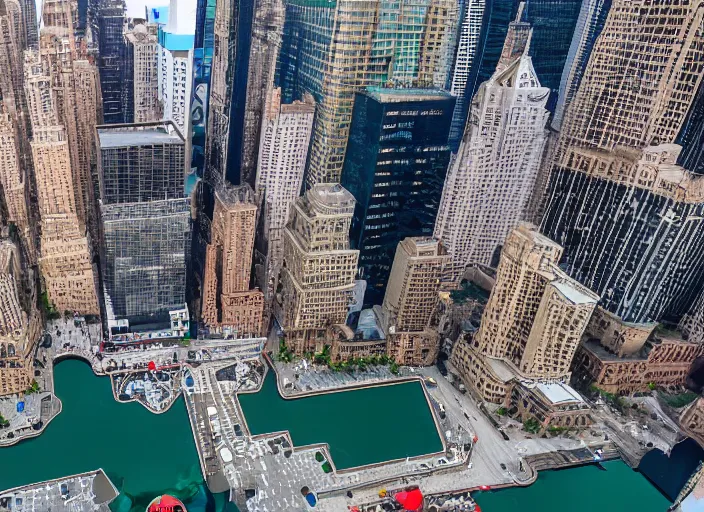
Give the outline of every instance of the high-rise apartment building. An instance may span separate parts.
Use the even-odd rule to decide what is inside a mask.
[[[160,110],[164,119],[171,119],[186,137],[187,155],[190,155],[190,105],[192,93],[195,20],[193,15],[196,9],[195,1],[171,0],[169,10],[168,22],[163,26],[159,25],[157,30],[158,48],[158,93],[160,105]],[[190,157],[186,163],[190,167]]]
[[[0,75],[0,185],[2,192],[0,199],[4,198],[4,205],[7,211],[8,221],[14,223],[21,235],[21,242],[31,260],[36,259],[33,226],[29,204],[29,182],[31,166],[31,158],[27,136],[27,120],[24,113],[26,105],[23,87],[22,26],[22,21],[19,4],[13,0],[1,0],[0,5],[0,67],[6,71]]]
[[[98,64],[103,103],[104,122],[108,124],[130,122],[125,116],[126,105],[123,99],[123,82],[125,71],[125,56],[126,48],[123,32],[125,28],[125,0],[103,0],[99,3],[97,15],[97,39],[99,55]]]
[[[450,155],[448,137],[454,109],[454,99],[449,93],[435,89],[398,89],[368,88],[366,92],[356,94],[347,152],[342,175],[342,185],[353,194],[356,201],[350,236],[352,247],[359,250],[360,277],[368,281],[364,301],[366,305],[381,304],[398,244],[407,237],[432,235]]]
[[[317,184],[295,201],[284,235],[284,261],[277,290],[274,311],[279,324],[283,330],[289,347],[298,353],[321,349],[329,326],[345,323],[354,287],[359,252],[349,248],[349,229],[354,209],[354,197],[339,184]]]
[[[125,106],[128,112],[124,121],[138,123],[157,121],[163,118],[159,94],[159,46],[156,31],[156,25],[145,24],[140,21],[133,26],[125,33],[126,57],[123,65],[129,68],[126,73],[129,77],[124,82],[125,96],[129,96]]]
[[[100,151],[99,169],[100,205],[103,239],[101,260],[103,283],[108,320],[127,320],[132,330],[139,329],[139,325],[168,321],[168,311],[182,308],[186,300],[186,274],[189,263],[191,239],[190,200],[184,194],[185,140],[171,121],[149,123],[121,125],[104,125],[98,128]]]
[[[428,365],[434,363],[439,350],[439,334],[431,324],[431,318],[437,305],[443,267],[447,260],[447,255],[441,243],[431,238],[405,238],[398,245],[381,310],[381,317],[388,345],[388,353],[398,364],[417,365]]]
[[[334,3],[292,2],[286,5],[286,19],[279,66],[279,84],[286,102],[300,98],[305,91],[311,93],[318,103],[306,181],[307,188],[316,183],[338,182],[342,172],[355,93],[369,86],[393,85],[399,86],[447,87],[456,41],[456,27],[459,19],[457,3],[444,0],[405,0],[399,3],[383,2],[372,0],[344,0]]]
[[[704,199],[700,177],[675,164],[682,148],[674,144],[700,85],[704,69],[704,35],[701,30],[704,2],[697,0],[675,5],[661,0],[643,6],[627,1],[613,1],[605,26],[595,45],[579,89],[566,113],[552,163],[546,199],[547,208],[542,223],[543,232],[565,247],[563,265],[569,274],[601,295],[601,306],[628,322],[676,321],[688,310],[702,284],[701,241],[704,236]]]
[[[447,249],[451,260],[447,267],[445,280],[450,285],[458,285],[465,268],[470,264],[495,265],[497,251],[511,230],[523,219],[537,178],[546,138],[545,128],[549,113],[546,108],[550,90],[542,86],[526,47],[532,32],[528,23],[519,21],[521,13],[511,24],[497,69],[491,79],[482,85],[473,100],[467,127],[457,156],[448,172],[435,228],[435,237],[441,240]]]
[[[260,223],[262,230],[258,239],[259,281],[264,292],[267,303],[271,302],[278,278],[279,271],[283,262],[283,250],[284,228],[288,220],[291,206],[300,193],[311,134],[315,110],[315,106],[312,96],[307,95],[303,102],[296,101],[291,104],[281,104],[281,89],[271,89],[262,121],[262,129],[255,189],[262,216]]]
[[[201,317],[203,322],[211,333],[220,333],[227,336],[244,337],[259,337],[263,330],[264,294],[256,289],[250,289],[250,283],[257,215],[257,209],[252,189],[246,184],[238,187],[218,188],[215,193],[215,202],[210,234],[211,239],[206,249]]]
[[[529,225],[521,224],[510,233],[503,247],[495,284],[483,314],[479,329],[470,341],[464,340],[458,343],[452,353],[452,363],[470,383],[483,399],[499,403],[505,401],[511,379],[530,379],[540,382],[564,382],[569,379],[571,362],[598,300],[598,296],[560,271],[557,265],[563,249]]]
[[[38,52],[31,50],[25,52],[24,78],[28,109],[32,128],[31,147],[39,208],[41,233],[39,263],[49,302],[59,311],[76,311],[81,313],[98,315],[97,287],[86,223],[90,221],[90,168],[85,166],[90,161],[94,142],[81,131],[94,125],[96,121],[96,98],[90,101],[84,96],[91,91],[95,92],[99,89],[88,81],[96,74],[84,72],[89,63],[79,58],[74,34],[75,4],[67,0],[46,0],[43,4],[43,25]]]

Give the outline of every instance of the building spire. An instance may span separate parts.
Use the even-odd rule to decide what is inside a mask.
[[[510,23],[508,29],[501,55],[496,71],[499,72],[504,70],[513,62],[522,56],[527,54],[529,47],[532,34],[532,29],[530,23],[523,21],[525,2],[520,2],[515,20]]]

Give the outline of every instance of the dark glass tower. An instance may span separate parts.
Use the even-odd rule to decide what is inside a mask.
[[[124,73],[126,69],[123,32],[123,28],[125,20],[125,5],[124,0],[106,0],[100,4],[98,12],[98,35],[99,57],[98,63],[103,101],[103,107],[104,123],[110,124],[127,122],[123,95]]]
[[[699,86],[698,90],[683,127],[678,136],[677,141],[683,148],[679,158],[678,163],[688,170],[698,174],[704,174],[704,80]]]
[[[360,250],[361,277],[367,280],[367,289],[364,302],[368,305],[381,304],[398,242],[407,237],[432,235],[450,155],[448,140],[455,100],[448,92],[420,89],[391,89],[369,88],[367,93],[356,93],[349,141],[342,174],[342,183],[354,196],[357,201],[350,231],[352,248]]]
[[[562,72],[568,56],[573,35],[583,0],[527,0],[524,6],[523,21],[529,22],[533,29],[529,53],[542,86],[550,88],[551,93],[547,108],[553,113],[558,100]],[[481,30],[474,60],[469,75],[465,92],[464,111],[462,117],[465,121],[469,106],[480,85],[491,77],[496,69],[510,22],[516,19],[520,0],[486,0]],[[459,144],[459,139],[452,144]]]

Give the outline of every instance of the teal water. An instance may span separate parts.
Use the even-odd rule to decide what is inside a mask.
[[[38,438],[24,441],[12,447],[0,449],[0,490],[95,469],[102,467],[122,493],[110,507],[116,512],[141,512],[154,496],[165,493],[173,494],[184,501],[190,512],[223,512],[236,510],[227,500],[227,494],[211,495],[202,480],[196,450],[182,398],[166,414],[154,415],[138,404],[120,404],[113,400],[108,378],[95,376],[88,364],[69,359],[55,366],[56,391],[63,404],[63,410]],[[241,396],[246,416],[255,433],[289,429],[296,445],[327,441],[330,445],[334,461],[341,468],[440,450],[441,446],[420,386],[415,383],[379,387],[287,401],[279,397],[273,377],[268,377],[260,393]],[[665,512],[670,502],[640,474],[619,461],[604,463],[605,472],[593,466],[541,473],[536,483],[529,487],[479,493],[474,495],[484,512],[594,512]]]
[[[113,399],[109,380],[105,377],[96,377],[88,364],[73,359],[57,363],[55,370],[55,390],[63,405],[63,409],[40,436],[0,450],[0,490],[103,468],[122,494],[110,507],[119,512],[136,511],[142,512],[153,497],[165,493],[175,495],[184,501],[191,511],[226,511],[225,496],[214,496],[207,491],[201,475],[198,458],[183,399],[179,399],[168,412],[160,415],[153,414],[137,403],[120,404]]]
[[[600,469],[594,465],[583,466],[566,470],[541,472],[536,482],[529,487],[477,493],[473,495],[483,512],[631,512],[665,512],[671,504],[643,475],[633,470],[622,461],[610,461],[602,464],[606,471]]]
[[[270,370],[260,391],[253,394],[243,394],[238,397],[252,435],[286,430],[290,432],[294,445],[299,446],[328,442],[333,461],[338,469],[342,469],[442,451],[442,444],[420,383],[414,382],[339,392],[291,400],[285,400],[279,395],[274,375]]]

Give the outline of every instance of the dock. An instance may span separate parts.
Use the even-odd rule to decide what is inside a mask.
[[[109,512],[109,504],[118,496],[119,492],[102,469],[46,481],[15,488],[0,492],[0,512],[45,512],[50,510],[54,512],[74,512],[78,510],[82,511]]]

